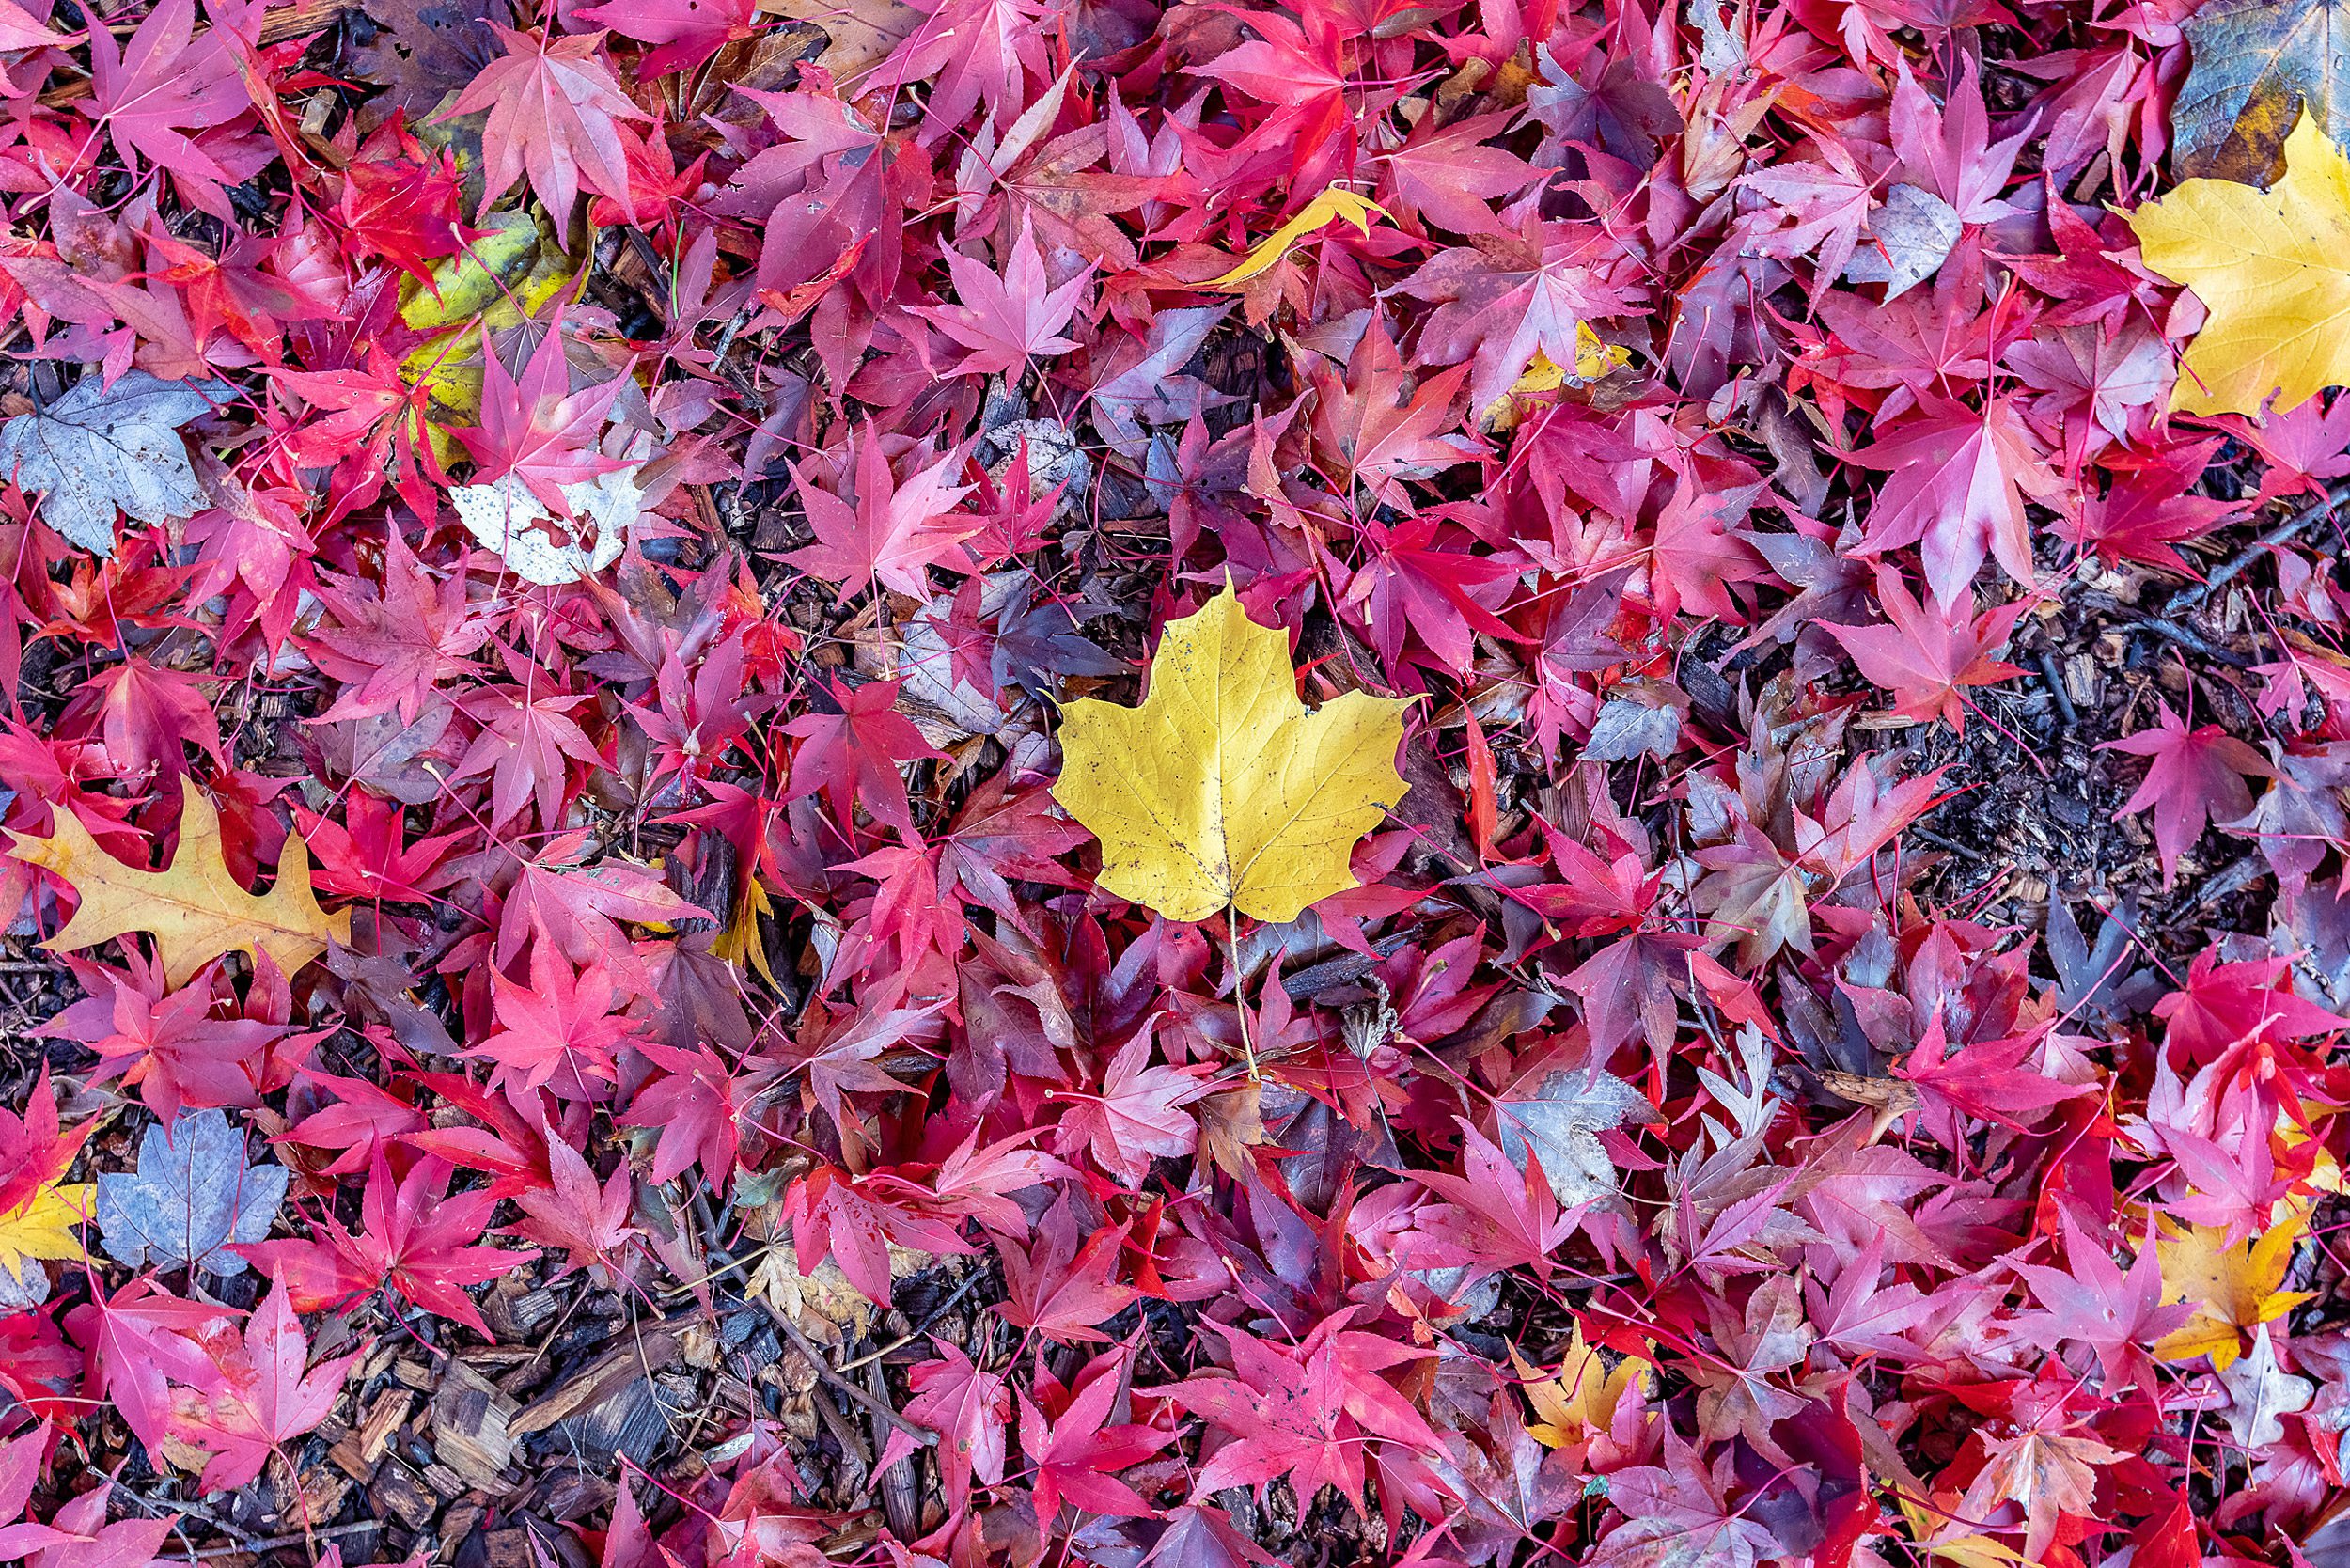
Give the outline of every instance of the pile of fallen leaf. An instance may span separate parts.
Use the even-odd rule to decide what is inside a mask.
[[[2336,0],[0,0],[0,1559],[48,1568],[421,1562],[465,1568],[1536,1568],[2350,1566],[2350,86]]]

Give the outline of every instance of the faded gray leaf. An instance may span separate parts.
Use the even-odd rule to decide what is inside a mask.
[[[1631,1086],[1595,1067],[1585,1073],[1559,1071],[1544,1075],[1534,1099],[1496,1102],[1497,1145],[1521,1171],[1527,1168],[1529,1146],[1559,1202],[1568,1207],[1603,1199],[1617,1192],[1617,1172],[1595,1133],[1630,1121],[1654,1121],[1662,1114]]]
[[[0,474],[25,491],[45,493],[39,516],[70,542],[107,557],[114,550],[117,509],[148,525],[190,517],[210,504],[193,470],[179,427],[207,412],[234,392],[225,382],[165,381],[133,368],[107,387],[97,374],[87,375],[46,408],[0,423]]]
[[[1590,760],[1627,760],[1645,754],[1660,758],[1669,757],[1679,745],[1682,723],[1680,713],[1671,707],[1652,707],[1625,698],[1611,698],[1603,704],[1581,755]]]
[[[262,1241],[285,1196],[290,1172],[276,1165],[248,1166],[244,1135],[218,1109],[183,1114],[168,1134],[159,1122],[143,1136],[136,1172],[99,1176],[96,1213],[106,1254],[133,1268],[150,1262],[163,1268],[192,1266],[226,1277],[242,1272],[248,1264],[224,1244]]]
[[[2284,1439],[2282,1416],[2308,1408],[2316,1391],[2311,1381],[2285,1373],[2277,1359],[2268,1324],[2257,1327],[2252,1353],[2238,1357],[2217,1375],[2232,1400],[2225,1418],[2239,1446],[2254,1450]]]
[[[1912,184],[1899,183],[1890,187],[1882,205],[1870,215],[1870,237],[1855,251],[1842,274],[1847,281],[1885,283],[1887,304],[1933,274],[1947,258],[1964,227],[1958,212],[1938,196]]]

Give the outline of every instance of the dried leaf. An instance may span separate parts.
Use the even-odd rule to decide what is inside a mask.
[[[142,523],[154,525],[190,517],[211,504],[192,467],[180,428],[235,394],[225,382],[163,381],[133,368],[108,386],[98,374],[87,375],[46,408],[0,423],[0,472],[26,492],[44,492],[40,516],[70,542],[105,557],[114,552],[117,509]]]
[[[307,848],[299,834],[288,834],[274,886],[267,895],[251,895],[230,875],[223,859],[220,820],[214,805],[184,776],[180,843],[170,869],[159,871],[129,868],[102,849],[71,809],[54,810],[55,832],[45,839],[11,830],[12,853],[19,860],[54,872],[73,886],[82,900],[70,922],[42,945],[55,951],[81,949],[136,931],[153,934],[167,980],[175,986],[185,983],[209,962],[230,951],[266,952],[289,978],[333,943],[350,941],[351,912],[326,914],[312,896]]]

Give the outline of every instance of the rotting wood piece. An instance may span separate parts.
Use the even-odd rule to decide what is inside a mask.
[[[679,1356],[681,1323],[643,1328],[567,1378],[509,1422],[508,1432],[516,1438],[542,1431],[572,1415],[612,1397],[638,1378],[670,1366]]]
[[[439,1460],[469,1486],[487,1491],[498,1490],[500,1474],[511,1460],[516,1438],[511,1424],[522,1406],[464,1361],[450,1360],[432,1402],[433,1449]]]

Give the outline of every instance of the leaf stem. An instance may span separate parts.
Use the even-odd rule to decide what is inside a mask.
[[[1232,980],[1235,1007],[1249,1081],[1260,1082],[1261,1075],[1252,1044],[1246,1007],[1242,993],[1244,976],[1241,968],[1237,945],[1237,910],[1228,902],[1226,936]]]

